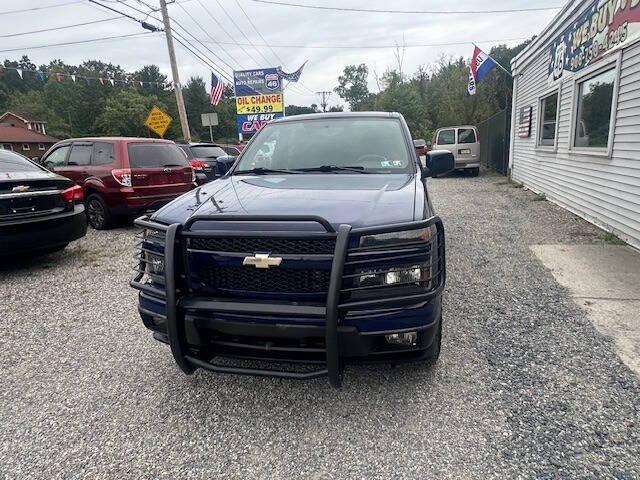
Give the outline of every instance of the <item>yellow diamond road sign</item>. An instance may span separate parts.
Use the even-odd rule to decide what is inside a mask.
[[[157,106],[153,106],[148,115],[145,122],[145,125],[161,137],[163,137],[171,122],[172,117],[167,114],[161,110]]]

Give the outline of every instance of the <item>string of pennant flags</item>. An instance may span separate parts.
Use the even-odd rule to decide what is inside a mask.
[[[52,72],[40,70],[24,69],[13,67],[7,67],[0,65],[0,72],[5,71],[15,71],[19,78],[24,80],[26,74],[34,75],[39,80],[45,82],[50,78],[54,78],[58,82],[63,82],[66,78],[75,83],[79,81],[84,81],[88,86],[92,82],[96,82],[102,85],[120,86],[124,87],[138,85],[143,88],[145,87],[169,89],[173,89],[174,83],[170,81],[166,82],[158,82],[137,80],[129,78],[96,77],[58,72]]]

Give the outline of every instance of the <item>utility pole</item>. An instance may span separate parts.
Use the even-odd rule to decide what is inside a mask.
[[[332,92],[328,91],[319,91],[315,93],[319,95],[323,98],[322,99],[320,104],[324,113],[325,111],[326,113],[326,108],[328,105],[328,100]]]
[[[186,143],[190,142],[191,138],[181,86],[177,65],[171,28],[170,21],[167,9],[166,0],[159,0],[160,4],[166,38],[172,73],[173,81],[180,121],[181,122],[183,138]]]

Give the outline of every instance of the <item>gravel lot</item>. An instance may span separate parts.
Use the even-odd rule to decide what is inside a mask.
[[[535,195],[506,185],[503,177],[484,175],[478,178],[458,176],[430,181],[434,202],[447,227],[449,272],[445,303],[445,330],[441,362],[431,370],[416,366],[348,368],[343,391],[332,390],[325,379],[304,382],[216,375],[200,372],[188,377],[178,371],[167,347],[152,340],[136,314],[135,292],[128,287],[134,242],[132,228],[93,232],[64,252],[35,261],[3,267],[0,271],[0,350],[4,369],[0,379],[0,477],[11,478],[414,478],[640,478],[640,383],[616,356],[611,340],[598,334],[587,318],[528,249],[531,244],[601,242],[601,231],[548,202],[534,201]]]

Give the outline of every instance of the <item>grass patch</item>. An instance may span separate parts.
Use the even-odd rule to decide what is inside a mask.
[[[621,239],[616,235],[614,233],[608,232],[602,237],[603,243],[614,245],[626,245],[626,242]]]
[[[524,185],[520,183],[512,181],[510,184],[510,187],[513,188],[519,189],[524,188]]]
[[[546,201],[547,199],[545,194],[543,193],[539,193],[541,194],[536,194],[532,201]]]

